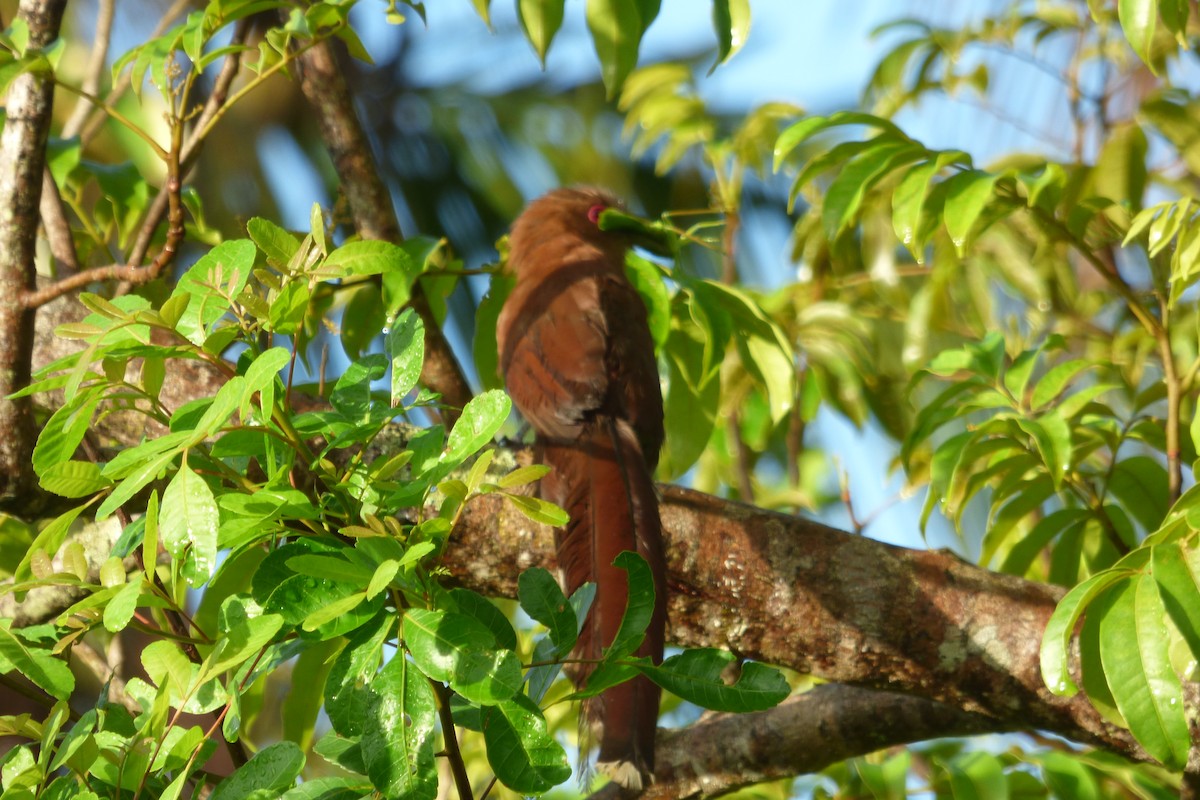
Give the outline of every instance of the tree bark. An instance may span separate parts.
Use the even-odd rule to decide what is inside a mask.
[[[23,506],[35,483],[30,459],[36,435],[30,398],[3,399],[29,383],[36,312],[23,306],[24,295],[35,287],[35,253],[46,146],[49,132],[54,92],[53,78],[46,66],[20,74],[9,86],[6,105],[6,118],[0,142],[0,341],[4,342],[0,350],[0,507]],[[67,0],[21,0],[17,16],[29,26],[29,50],[43,49],[57,38]]]

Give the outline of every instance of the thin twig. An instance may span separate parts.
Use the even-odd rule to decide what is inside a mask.
[[[1160,302],[1161,326],[1155,336],[1160,352],[1167,392],[1166,447],[1169,498],[1169,503],[1173,504],[1180,497],[1182,485],[1182,466],[1180,456],[1180,422],[1181,386],[1172,351],[1169,326],[1170,318],[1167,300],[1163,298]]]
[[[436,697],[438,712],[442,727],[446,753],[459,795],[459,800],[472,800],[473,793],[461,752],[458,745],[452,711],[450,705],[450,690],[441,682],[430,679]]]
[[[99,94],[101,80],[105,70],[115,9],[115,0],[98,0],[93,47],[85,70],[82,87],[85,91],[92,95]],[[61,131],[61,138],[69,139],[77,135],[82,129],[96,106],[85,97],[81,97]]]

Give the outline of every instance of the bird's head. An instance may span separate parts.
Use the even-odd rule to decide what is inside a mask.
[[[559,247],[576,245],[593,248],[623,264],[624,251],[635,245],[663,255],[670,255],[672,251],[668,235],[650,223],[628,214],[619,200],[606,190],[590,187],[556,189],[533,201],[514,223],[509,241],[510,253],[509,263],[519,274],[530,261],[528,255],[545,247]]]

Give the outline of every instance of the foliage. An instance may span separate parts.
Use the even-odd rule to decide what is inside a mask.
[[[490,444],[510,414],[510,400],[494,388],[469,401],[449,432],[438,425],[413,430],[399,448],[376,446],[395,421],[438,409],[438,397],[418,385],[424,353],[424,323],[407,305],[414,284],[456,264],[440,242],[417,237],[398,244],[352,240],[335,247],[322,211],[314,205],[311,231],[301,238],[260,217],[248,221],[248,238],[221,238],[204,225],[198,196],[190,201],[193,240],[219,240],[165,291],[117,296],[79,295],[89,315],[56,331],[82,349],[45,367],[20,395],[55,393],[62,399],[41,430],[33,462],[42,488],[74,502],[30,540],[5,589],[19,597],[38,587],[73,587],[79,599],[48,625],[0,629],[0,665],[57,701],[43,722],[24,715],[3,717],[4,731],[31,741],[8,751],[0,767],[6,796],[181,796],[209,784],[215,796],[437,796],[437,753],[457,753],[450,724],[479,732],[494,776],[515,793],[540,794],[567,780],[571,772],[563,745],[547,726],[543,705],[591,601],[591,586],[568,600],[548,572],[533,568],[521,576],[521,608],[548,631],[533,642],[485,597],[445,586],[437,560],[465,504],[477,494],[501,493],[534,520],[561,525],[563,512],[526,491],[545,468],[497,469]],[[351,3],[319,3],[300,10],[277,2],[215,2],[115,61],[114,79],[127,69],[136,95],[148,78],[168,112],[172,144],[162,147],[148,130],[109,108],[171,171],[178,171],[191,89],[204,70],[253,48],[212,43],[219,31],[266,10],[282,9],[284,22],[261,38],[244,94],[318,42],[335,35],[360,58],[367,54],[347,19]],[[648,570],[633,553],[626,556],[633,577],[622,646],[611,648],[596,670],[611,685],[641,671],[687,700],[728,710],[762,709],[785,697],[789,688],[777,672],[751,664],[733,687],[719,679],[729,654],[696,649],[657,665],[632,655],[643,636],[655,595]],[[83,226],[78,241],[82,257],[132,246],[153,192],[134,167],[90,164],[77,140],[54,144],[51,170]],[[128,627],[158,637],[139,655],[147,680],[132,677],[124,687],[135,713],[104,692],[82,716],[67,709],[75,681],[61,657],[86,636],[119,634]],[[284,713],[284,739],[264,747],[223,781],[204,769],[222,740],[232,753],[251,742],[269,680],[289,669],[297,680]],[[311,371],[310,352],[332,308],[344,309],[339,340],[348,359],[321,410],[298,410],[293,375]],[[613,88],[655,13],[648,3],[636,38],[605,3],[594,3],[588,17]],[[98,522],[115,514],[124,531],[96,581],[68,532],[83,515]],[[97,422],[118,414],[132,415],[146,433],[142,443],[100,459],[74,457]],[[164,381],[186,362],[198,362],[221,375],[219,391],[172,409],[163,398]],[[10,52],[5,77],[48,66],[40,54],[25,52],[17,25],[3,42]],[[633,266],[660,304],[657,328],[666,336],[666,291],[656,268],[640,261]],[[295,782],[305,770],[310,746],[338,775]],[[726,26],[744,25],[745,4],[717,3]],[[523,3],[523,20],[554,15],[553,4]],[[220,117],[217,113],[191,134],[201,141]],[[731,294],[733,313],[754,313],[745,301]],[[203,590],[199,607],[188,613],[188,591]],[[322,710],[331,729],[314,742]],[[209,716],[205,725],[186,723],[183,713]],[[722,58],[736,49],[726,35]]]
[[[948,520],[983,566],[1068,588],[1042,640],[1042,673],[1052,693],[1084,692],[1105,718],[1129,731],[1162,768],[1129,764],[1102,752],[1008,743],[983,750],[948,741],[846,761],[814,778],[814,796],[902,797],[918,781],[936,796],[1165,797],[1175,789],[1190,746],[1183,690],[1200,660],[1200,490],[1186,470],[1200,448],[1196,290],[1200,245],[1195,193],[1200,100],[1169,77],[1181,62],[1192,68],[1190,4],[1173,0],[1026,4],[952,30],[906,19],[880,32],[895,39],[870,79],[861,107],[813,116],[790,104],[768,103],[731,119],[707,108],[688,63],[637,65],[639,47],[660,6],[652,0],[589,0],[585,13],[606,96],[615,100],[636,158],[652,157],[654,173],[702,187],[704,213],[670,210],[652,225],[680,239],[673,268],[630,254],[628,273],[646,301],[664,375],[667,436],[660,476],[779,509],[825,508],[826,458],[804,435],[825,413],[888,432],[909,490],[925,491],[921,527]],[[298,56],[331,37],[366,62],[348,2],[215,1],[117,59],[103,111],[119,157],[104,159],[85,134],[50,141],[47,165],[74,220],[73,243],[82,264],[138,263],[153,244],[169,263],[175,235],[200,257],[174,281],[149,280],[131,294],[81,293],[88,316],[57,331],[82,349],[44,368],[26,391],[50,406],[32,461],[43,489],[72,501],[39,527],[6,518],[0,556],[17,595],[42,586],[73,587],[78,599],[50,623],[22,628],[0,622],[0,665],[44,693],[48,713],[0,716],[0,731],[23,739],[0,760],[5,797],[177,797],[209,784],[217,797],[435,797],[443,753],[523,794],[543,794],[569,778],[553,687],[591,597],[587,588],[569,599],[541,569],[520,576],[519,608],[539,626],[537,637],[489,600],[444,583],[436,561],[469,498],[499,492],[535,521],[560,523],[562,512],[525,491],[544,471],[504,467],[490,444],[510,414],[495,371],[494,323],[508,287],[502,272],[489,273],[490,292],[471,307],[480,392],[449,431],[430,423],[440,398],[418,384],[427,331],[408,305],[418,283],[440,322],[454,318],[465,288],[458,248],[432,230],[398,244],[350,238],[317,207],[302,237],[262,217],[212,224],[195,186],[167,198],[202,142],[219,134],[228,104],[206,115],[192,95],[219,67],[240,58],[251,74],[229,103],[294,70]],[[933,95],[987,97],[994,67],[971,56],[989,50],[1034,60],[1063,47],[1073,62],[1112,72],[1099,101],[1075,106],[1075,147],[977,164],[971,145],[931,148],[906,132],[902,116]],[[720,679],[730,654],[687,650],[656,667],[631,655],[642,633],[632,621],[653,597],[641,563],[631,559],[630,621],[596,676],[646,675],[684,700],[723,711],[767,708],[788,692],[779,674],[751,662],[732,686]],[[74,647],[129,630],[158,638],[138,654],[146,676],[125,685],[132,712],[109,687],[83,712],[67,658]],[[797,278],[769,292],[746,285],[738,232],[756,201],[790,223]],[[442,136],[458,181],[500,206],[519,196],[517,179],[484,161],[463,131]],[[0,37],[0,86],[27,70],[54,71],[62,89],[79,90],[58,71],[63,44],[39,52],[19,21]],[[521,32],[543,62],[568,13],[563,0],[519,0]],[[736,54],[750,26],[747,0],[713,0],[716,65]],[[214,394],[174,408],[163,397],[166,379],[181,364],[202,364],[222,375]],[[95,576],[71,533],[81,521],[108,518],[123,529],[116,550]],[[146,433],[137,447],[95,455],[94,430],[120,414],[133,417]],[[279,732],[258,735],[272,681],[290,686]],[[204,767],[219,748],[254,755],[223,781]],[[566,183],[594,163],[542,145]],[[170,199],[175,222],[166,239],[147,223],[157,198]],[[503,99],[494,105],[527,131],[540,110]],[[1108,95],[1145,67],[1158,76],[1145,94]],[[253,47],[244,38],[250,16],[283,12]],[[398,447],[380,446],[400,417],[412,423]],[[385,17],[404,30],[406,12],[391,3]],[[322,393],[328,405],[310,411],[304,392]],[[643,224],[606,213],[604,225]],[[323,386],[329,348],[336,378]],[[490,2],[473,2],[490,25]],[[137,97],[121,98],[123,75]],[[190,613],[188,591],[204,590]]]

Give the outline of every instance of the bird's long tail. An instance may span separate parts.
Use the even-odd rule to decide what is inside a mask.
[[[637,656],[650,656],[656,664],[662,660],[666,615],[665,563],[657,498],[649,468],[633,429],[624,421],[604,416],[596,418],[579,439],[566,444],[544,443],[543,460],[554,469],[543,481],[543,491],[570,514],[570,523],[557,536],[557,557],[568,596],[585,582],[595,582],[597,593],[573,654],[579,659],[599,659],[618,631],[628,598],[627,573],[612,563],[622,551],[634,550],[649,563],[654,579],[656,600],[653,617]],[[586,719],[598,729],[598,768],[628,789],[640,789],[654,772],[654,743],[661,690],[640,675],[586,702]],[[572,672],[572,679],[581,687],[592,670],[587,665]]]

